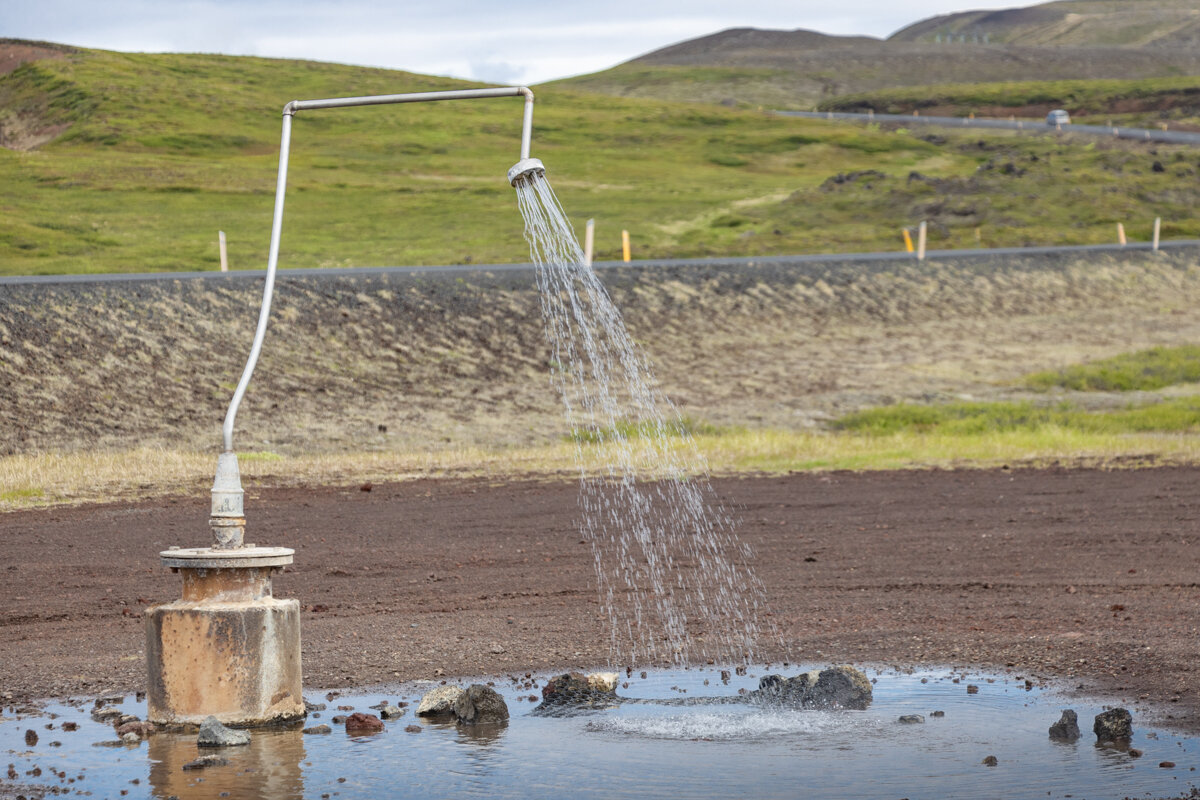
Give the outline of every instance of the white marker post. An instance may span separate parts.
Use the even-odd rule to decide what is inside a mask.
[[[1119,222],[1117,224],[1118,243],[1123,246],[1127,245],[1127,239],[1123,223]]]
[[[227,251],[226,244],[226,239],[224,231],[219,231],[218,236],[220,264],[220,269],[223,273],[228,271]]]
[[[584,255],[584,262],[585,266],[591,267],[593,260],[594,234],[594,219],[588,219],[586,223],[585,232]]]
[[[1153,233],[1153,250],[1157,252],[1160,248],[1161,217],[1156,217],[1154,222]]]
[[[927,233],[927,221],[921,221],[918,232],[917,257],[919,261],[925,260]]]

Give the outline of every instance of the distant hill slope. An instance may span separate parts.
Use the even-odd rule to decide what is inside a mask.
[[[553,85],[614,95],[771,106],[808,107],[837,96],[901,87],[1005,81],[1123,80],[1200,75],[1200,3],[1195,0],[1070,0],[1022,9],[966,12],[919,21],[887,39],[831,36],[807,30],[730,29],[656,50],[606,71],[558,82]]]
[[[1153,48],[1200,48],[1200,5],[1194,0],[1060,0],[1052,3],[1025,8],[971,11],[939,16],[917,22],[893,34],[890,40],[897,42],[977,41],[1026,46],[1115,46]]]

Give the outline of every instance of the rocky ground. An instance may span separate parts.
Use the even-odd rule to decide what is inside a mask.
[[[719,264],[603,269],[601,276],[633,334],[651,359],[661,387],[686,415],[712,424],[804,428],[869,405],[962,397],[1005,398],[1022,395],[1017,380],[1026,373],[1151,346],[1193,343],[1200,337],[1200,263],[1195,250],[1168,253],[1080,254],[933,261]],[[481,271],[280,277],[262,358],[238,417],[238,450],[288,453],[378,450],[420,451],[443,447],[544,443],[566,434],[560,403],[549,382],[550,363],[533,277],[529,270]],[[50,450],[128,449],[142,445],[215,452],[226,407],[246,358],[261,299],[261,279],[234,276],[176,281],[0,285],[0,455]],[[1080,397],[1080,402],[1125,404],[1129,398]]]
[[[1192,733],[1200,731],[1200,696],[1195,691],[1198,587],[1195,575],[1200,469],[1164,468],[1121,471],[1017,470],[799,475],[717,480],[715,490],[740,518],[740,535],[756,550],[753,566],[765,585],[782,643],[765,642],[760,656],[776,663],[978,666],[1102,694],[1148,718]],[[305,682],[311,688],[360,687],[411,679],[600,667],[610,663],[588,547],[577,531],[577,484],[427,480],[388,485],[266,490],[248,489],[249,536],[257,543],[295,547],[296,565],[276,579],[276,593],[302,603]],[[157,553],[170,545],[195,546],[206,542],[207,497],[0,514],[5,556],[0,592],[0,689],[17,700],[138,690],[144,682],[143,608],[179,597],[179,578],[158,565]],[[703,636],[705,621],[688,627]]]

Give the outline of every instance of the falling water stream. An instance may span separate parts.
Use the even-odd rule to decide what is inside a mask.
[[[580,524],[593,554],[601,604],[610,619],[610,650],[614,663],[665,662],[680,664],[710,659],[719,663],[742,662],[754,657],[766,609],[764,588],[748,567],[749,549],[736,538],[733,518],[719,501],[709,483],[707,465],[674,405],[655,387],[650,364],[629,333],[616,306],[585,259],[569,222],[544,174],[531,173],[515,184],[539,287],[545,331],[552,350],[552,380],[561,395],[567,423],[576,446],[581,485]]]

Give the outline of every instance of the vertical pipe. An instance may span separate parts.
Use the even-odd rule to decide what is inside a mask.
[[[1154,222],[1153,235],[1153,250],[1157,252],[1160,248],[1161,217],[1156,217]]]
[[[594,236],[594,219],[587,219],[585,230],[584,259],[585,266],[591,267],[593,262]]]
[[[1117,228],[1118,242],[1121,246],[1125,246],[1127,243],[1126,233],[1122,222],[1117,222]]]
[[[225,231],[218,231],[218,237],[220,264],[220,269],[223,273],[228,271],[228,266],[226,240]]]
[[[284,111],[282,127],[279,166],[266,279],[264,284],[263,299],[253,344],[244,369],[232,399],[223,424],[223,441],[225,451],[232,451],[233,429],[237,411],[249,382],[261,350],[270,310],[279,250],[287,175],[292,119],[292,110],[288,108]]]
[[[525,97],[521,143],[520,152],[520,159],[526,159],[530,157],[534,95],[529,89],[522,87],[522,93]]]
[[[917,256],[918,260],[924,260],[926,252],[927,230],[927,222],[923,220],[920,224],[918,234]]]
[[[631,247],[629,234],[627,230],[622,230],[622,239],[623,261],[628,263],[631,259]]]

